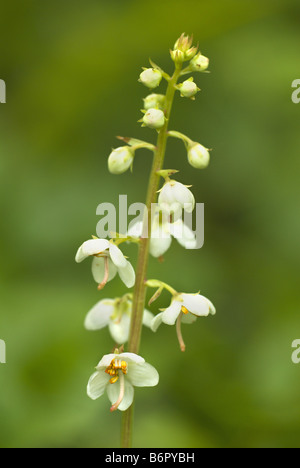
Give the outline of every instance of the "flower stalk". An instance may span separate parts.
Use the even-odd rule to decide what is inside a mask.
[[[128,351],[137,354],[139,353],[142,326],[143,314],[146,296],[146,285],[145,285],[149,254],[149,246],[151,235],[151,205],[156,202],[160,178],[159,171],[162,170],[165,156],[168,133],[168,126],[172,108],[177,82],[180,76],[182,65],[178,64],[171,79],[168,83],[165,102],[165,107],[164,111],[166,120],[164,125],[159,133],[151,172],[149,182],[146,203],[146,215],[148,219],[144,221],[144,231],[140,241],[138,255],[136,274],[136,280],[132,310],[131,327],[128,347]],[[122,433],[121,439],[122,443],[122,448],[130,448],[133,416],[132,414],[133,410],[132,406],[123,414]],[[149,232],[145,232],[145,226]]]

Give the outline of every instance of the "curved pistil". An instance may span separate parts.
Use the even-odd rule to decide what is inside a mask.
[[[186,348],[185,344],[183,340],[181,328],[181,321],[184,313],[185,315],[188,311],[187,312],[183,311],[181,311],[177,319],[176,326],[177,335],[181,351],[184,352]],[[187,310],[186,308],[183,309]]]

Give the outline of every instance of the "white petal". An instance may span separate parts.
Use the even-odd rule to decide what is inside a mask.
[[[114,307],[115,301],[111,299],[103,299],[94,306],[89,312],[86,317],[84,326],[88,330],[98,330],[108,325],[110,318],[114,311]]]
[[[216,309],[215,307],[210,300],[206,298],[206,299],[208,302],[210,310],[210,314],[213,315],[217,314],[216,313]]]
[[[121,318],[109,322],[109,330],[110,332],[112,337],[116,343],[120,345],[125,343],[128,341],[130,328],[130,318],[126,313],[124,314],[123,314]]]
[[[151,328],[152,321],[154,317],[154,316],[151,312],[146,309],[144,309],[143,320],[143,325],[147,326],[147,327]]]
[[[195,204],[195,200],[194,196],[190,190],[185,186],[178,182],[173,186],[175,200],[178,201],[187,212],[192,212],[194,208]]]
[[[118,272],[120,277],[123,282],[127,287],[127,288],[131,288],[134,286],[135,282],[135,272],[130,262],[128,261],[126,261],[126,266],[123,268],[118,268]]]
[[[134,395],[134,390],[131,384],[127,379],[125,376],[125,393],[122,401],[118,408],[119,410],[124,411],[128,409],[131,405],[133,401]],[[116,383],[107,385],[107,393],[110,400],[113,405],[118,399],[120,392],[120,378]]]
[[[82,245],[81,245],[78,250],[75,257],[75,261],[78,263],[79,263],[85,259],[87,257],[83,254],[82,249]]]
[[[195,248],[197,244],[197,243],[194,232],[186,225],[185,225],[181,219],[177,220],[174,224],[170,224],[170,231],[174,238],[176,238],[180,245],[186,248],[191,249]]]
[[[182,210],[182,206],[179,202],[175,201],[171,203],[165,203],[167,202],[160,203],[159,207],[164,214],[166,216],[170,216],[172,213],[177,218],[180,213],[181,215]]]
[[[121,250],[115,245],[111,243],[110,244],[109,250],[111,259],[116,266],[117,267],[125,267],[127,262]]]
[[[180,313],[182,305],[184,305],[180,302],[175,300],[172,303],[163,313],[162,320],[165,324],[172,325],[174,325]]]
[[[124,360],[129,363],[131,362],[132,363],[140,364],[145,362],[145,361],[142,357],[138,355],[133,353],[125,352],[126,353],[122,353],[117,356],[119,359]]]
[[[161,256],[170,248],[172,241],[172,239],[170,235],[169,237],[159,238],[155,238],[151,237],[150,244],[150,252],[153,257],[157,258]]]
[[[183,300],[183,304],[187,309],[190,312],[198,316],[208,316],[209,314],[210,309],[210,305],[208,301],[204,296],[197,294],[198,295],[190,294],[182,294],[181,296]]]
[[[146,363],[136,365],[132,364],[128,366],[128,372],[127,377],[134,386],[143,387],[148,387],[157,385],[159,381],[159,375],[156,369],[151,365],[145,362]]]
[[[104,257],[95,257],[92,262],[92,273],[95,280],[98,284],[102,283],[103,280],[105,275],[105,261]],[[109,272],[108,281],[110,281],[115,277],[117,273],[117,269],[115,265],[113,263],[109,257],[108,262]]]
[[[93,400],[95,400],[101,396],[104,392],[107,385],[109,381],[110,377],[108,374],[106,374],[104,370],[102,370],[94,373],[91,377],[88,383],[87,389],[87,393],[89,397]]]
[[[90,239],[82,244],[82,245],[79,249],[76,256],[76,261],[79,262],[83,261],[83,260],[89,256],[95,255],[100,253],[106,250],[109,246],[109,241],[105,239]]]
[[[166,203],[167,204],[171,204],[176,201],[176,200],[173,193],[173,188],[170,183],[166,183],[161,190],[158,197],[158,201],[159,205]]]
[[[137,238],[141,237],[143,229],[143,222],[141,221],[137,221],[137,222],[133,224],[133,225],[129,227],[129,229],[127,233],[129,237]]]
[[[190,324],[194,323],[197,319],[197,317],[191,313],[187,313],[189,314],[183,314],[182,317],[182,323],[189,324]]]
[[[97,367],[97,369],[105,368],[109,366],[111,363],[113,359],[118,358],[119,355],[118,355],[114,353],[109,353],[111,354],[104,355],[100,361]]]
[[[163,312],[162,312],[155,316],[151,323],[151,328],[153,332],[156,332],[159,326],[161,325],[163,316]]]

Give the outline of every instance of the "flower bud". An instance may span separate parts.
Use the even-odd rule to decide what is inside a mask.
[[[191,165],[192,166],[197,169],[203,169],[207,167],[209,163],[210,159],[210,157],[209,150],[202,145],[198,143],[193,143],[195,144],[190,145],[188,149],[188,160]]]
[[[144,100],[144,109],[147,110],[151,109],[152,108],[157,108],[163,110],[165,103],[165,95],[159,94],[149,94]]]
[[[145,114],[143,118],[143,121],[144,125],[157,130],[161,129],[165,124],[166,119],[164,114],[163,111],[153,108],[148,110]]]
[[[146,69],[140,74],[140,78],[139,81],[143,83],[145,86],[151,89],[156,88],[160,83],[162,79],[162,74],[159,70],[152,68],[148,68],[150,69]]]
[[[192,98],[200,89],[197,86],[193,81],[193,79],[189,79],[185,81],[177,86],[177,88],[180,92],[182,97]]]
[[[189,66],[192,71],[197,71],[201,72],[207,70],[207,69],[209,65],[209,60],[208,58],[204,56],[199,52],[191,61]]]
[[[197,52],[197,47],[192,47],[193,39],[193,37],[187,36],[183,33],[178,40],[176,42],[174,46],[173,51],[171,51],[171,57],[174,62],[176,62],[181,63],[185,61],[190,60],[194,57]]]
[[[194,208],[195,204],[195,200],[193,195],[191,191],[186,186],[179,182],[174,180],[170,180],[165,183],[159,194],[158,201],[160,207],[163,211],[168,213],[172,213],[176,216],[184,209],[188,212],[192,212]]]
[[[197,47],[193,47],[191,48],[185,52],[185,60],[191,60],[196,54],[198,50],[198,48]]]
[[[179,63],[179,64],[184,62],[185,58],[185,53],[183,51],[176,49],[170,51],[171,59],[172,59],[174,63]]]
[[[134,149],[128,146],[123,146],[113,150],[108,159],[108,167],[109,171],[113,174],[121,174],[125,172],[129,169],[133,162],[134,156]]]
[[[174,48],[175,51],[177,49],[185,53],[186,52],[191,48],[193,40],[193,37],[191,36],[186,35],[183,33],[178,39],[175,43]]]

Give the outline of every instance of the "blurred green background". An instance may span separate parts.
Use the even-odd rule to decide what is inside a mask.
[[[1,299],[0,338],[7,342],[7,365],[0,365],[0,447],[116,447],[119,443],[120,412],[110,414],[106,395],[94,403],[86,397],[86,382],[101,357],[114,346],[107,330],[91,333],[83,329],[84,314],[101,298],[125,294],[125,288],[119,279],[109,284],[101,295],[91,277],[89,261],[78,266],[73,260],[78,246],[96,231],[96,206],[102,202],[118,203],[118,194],[128,194],[129,202],[144,201],[151,157],[142,150],[136,158],[133,175],[113,176],[107,172],[106,160],[118,134],[156,141],[155,133],[137,124],[146,89],[136,81],[143,65],[147,66],[149,56],[171,73],[168,50],[183,31],[193,34],[203,53],[211,58],[210,74],[197,74],[196,80],[202,91],[194,102],[177,97],[170,126],[213,149],[211,165],[207,171],[194,171],[188,164],[182,143],[170,140],[165,166],[180,169],[178,180],[192,185],[197,201],[205,203],[205,246],[199,251],[185,251],[174,242],[162,265],[152,258],[149,276],[163,279],[179,290],[190,292],[200,290],[217,306],[217,315],[183,328],[187,353],[179,353],[174,327],[162,326],[155,335],[144,329],[141,354],[159,370],[161,378],[159,387],[136,390],[134,446],[144,447],[299,447],[300,433],[300,366],[291,363],[291,341],[300,337],[299,302],[299,193],[299,129],[300,107],[291,102],[291,82],[299,76],[300,7],[298,1],[282,0],[113,1],[71,0],[46,2],[30,0],[2,2],[0,20],[1,77],[7,83],[7,104],[0,104]],[[151,307],[153,312],[169,303],[167,294]],[[136,246],[124,248],[133,263],[136,259]]]

